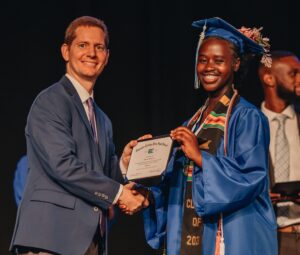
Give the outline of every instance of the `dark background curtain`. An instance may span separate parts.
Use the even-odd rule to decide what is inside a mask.
[[[8,254],[8,248],[12,233],[16,214],[16,207],[13,196],[12,182],[17,161],[26,151],[24,132],[27,114],[34,98],[40,91],[59,79],[65,73],[65,66],[60,54],[60,48],[66,27],[71,20],[82,15],[89,15],[101,18],[106,22],[110,33],[110,59],[108,65],[98,80],[95,89],[95,98],[97,103],[110,117],[114,126],[114,140],[119,155],[124,145],[130,140],[146,133],[157,135],[165,134],[191,116],[202,105],[204,98],[203,92],[193,90],[194,68],[194,54],[199,32],[190,26],[193,20],[219,16],[237,27],[243,26],[264,26],[263,33],[271,39],[272,49],[285,49],[300,54],[299,27],[299,12],[292,1],[226,1],[176,0],[172,1],[144,0],[120,1],[110,0],[83,0],[15,1],[11,0],[0,3],[1,36],[0,43],[1,47],[0,90],[1,117],[0,192],[1,219],[0,228],[0,255]],[[145,242],[141,213],[131,217],[120,215],[110,234],[110,254],[156,254]],[[249,101],[259,106],[262,99],[262,94],[254,66],[250,71],[250,76],[241,92]]]

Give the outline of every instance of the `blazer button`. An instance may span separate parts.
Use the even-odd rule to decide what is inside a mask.
[[[98,207],[94,207],[93,209],[96,213],[97,211],[98,213],[99,209]]]

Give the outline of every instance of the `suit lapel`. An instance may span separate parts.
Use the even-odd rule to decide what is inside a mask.
[[[68,94],[70,95],[85,125],[92,139],[93,139],[93,133],[88,119],[84,108],[79,96],[76,90],[70,81],[64,75],[60,81],[63,85]]]
[[[93,132],[89,121],[86,114],[85,110],[78,94],[76,90],[70,81],[69,81],[64,75],[60,81],[63,85],[68,94],[70,95],[78,111],[80,116],[88,131],[91,139],[94,141]],[[104,139],[102,142],[100,138],[105,139],[104,127],[99,125],[103,125],[104,121],[99,120],[99,116],[101,116],[101,114],[97,108],[96,106],[95,108],[95,112],[97,123],[98,140],[100,145],[97,146],[95,142],[95,144],[100,160],[99,164],[100,163],[103,167],[104,166],[105,158],[105,144]]]

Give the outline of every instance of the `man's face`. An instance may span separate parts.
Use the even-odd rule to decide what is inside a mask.
[[[290,102],[294,101],[296,98],[300,98],[300,63],[299,59],[293,56],[287,56],[289,57],[284,57],[274,61],[272,65],[272,72],[275,77],[276,81],[277,88],[277,92],[280,97]]]
[[[67,72],[70,74],[81,83],[88,81],[95,82],[96,80],[103,70],[108,61],[109,53],[106,47],[105,42],[105,34],[102,29],[97,27],[81,26],[76,29],[76,36],[71,45],[64,44],[62,47],[62,51],[63,57],[67,63]]]
[[[202,44],[199,50],[197,68],[197,73],[201,84],[205,91],[215,96],[218,96],[224,93],[224,92],[227,87],[232,85],[234,73],[239,67],[239,62],[234,56],[233,50],[230,47],[230,45],[227,41],[214,38],[207,38]]]

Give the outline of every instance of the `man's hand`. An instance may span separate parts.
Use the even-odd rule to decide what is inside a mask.
[[[297,196],[294,201],[295,203],[300,204],[300,193],[298,193]]]
[[[270,192],[269,194],[272,202],[272,204],[276,204],[277,203],[281,200],[281,194],[279,193],[274,193]]]
[[[138,141],[147,139],[152,138],[152,136],[151,134],[147,134],[140,137],[136,140],[131,140],[124,148],[121,158],[122,163],[125,168],[128,169],[128,167],[132,152],[133,148],[137,145]]]
[[[133,182],[123,186],[123,191],[118,201],[118,204],[121,210],[127,214],[131,215],[135,213],[149,205],[149,201],[142,195],[133,189],[133,188],[135,184]]]

